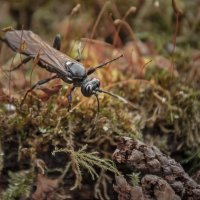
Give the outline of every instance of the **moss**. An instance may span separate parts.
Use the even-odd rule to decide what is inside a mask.
[[[23,196],[24,198],[28,198],[30,193],[32,182],[33,184],[32,175],[33,175],[31,171],[25,171],[23,172],[16,172],[18,173],[9,172],[9,184],[7,190],[3,192],[1,196],[0,196],[2,200],[14,200],[18,198]]]
[[[195,13],[198,6],[185,0],[182,4],[192,9],[184,9],[184,16],[181,16],[176,48],[172,57],[172,39],[175,28],[175,16],[170,2],[160,2],[160,7],[155,6],[158,1],[140,2],[136,3],[138,8],[137,12],[127,16],[126,20],[133,28],[136,39],[142,39],[143,43],[139,47],[140,53],[136,52],[135,41],[131,43],[127,53],[126,49],[128,45],[124,41],[130,41],[130,35],[122,26],[120,33],[121,39],[118,45],[120,49],[100,41],[106,41],[113,37],[114,24],[107,14],[101,18],[94,37],[100,40],[82,40],[83,54],[82,63],[86,66],[94,66],[101,61],[111,58],[124,51],[125,57],[99,71],[94,75],[100,78],[102,88],[122,96],[126,101],[122,101],[103,94],[99,94],[100,102],[100,112],[96,119],[97,105],[95,98],[84,98],[78,89],[74,92],[72,110],[68,113],[66,95],[70,85],[56,81],[44,86],[50,88],[62,84],[64,86],[54,94],[46,92],[44,87],[40,90],[36,90],[28,96],[22,108],[23,113],[19,109],[20,100],[27,89],[27,80],[34,81],[50,75],[45,70],[34,67],[34,63],[29,63],[23,70],[19,70],[12,73],[0,73],[0,137],[1,141],[0,150],[0,170],[7,173],[11,170],[10,180],[14,175],[18,176],[25,168],[32,169],[34,161],[39,158],[45,161],[48,172],[52,172],[53,176],[57,178],[62,177],[63,185],[67,185],[69,189],[80,185],[84,186],[91,180],[97,196],[107,198],[108,190],[113,187],[111,183],[117,171],[111,160],[111,156],[120,138],[125,136],[143,139],[147,142],[154,143],[169,154],[174,155],[180,160],[185,160],[184,165],[187,166],[186,162],[191,164],[196,170],[199,166],[199,155],[200,105],[199,101],[200,97],[198,66],[198,53],[195,49],[199,47],[198,36],[198,20]],[[85,37],[91,34],[91,25],[97,17],[99,9],[102,5],[94,0],[87,3],[83,2],[80,11],[75,18],[66,14],[65,7],[70,12],[74,2],[65,5],[59,1],[52,1],[37,9],[33,17],[33,27],[43,27],[37,31],[41,34],[45,33],[44,41],[55,34],[51,25],[43,26],[47,21],[54,21],[55,14],[44,17],[43,14],[48,13],[52,10],[61,10],[54,23],[58,24],[57,30],[63,34],[63,52],[76,58],[76,37]],[[156,62],[152,62],[145,67],[142,79],[135,79],[137,69],[141,70],[142,61],[150,58],[154,61],[155,56],[161,56],[166,58],[169,64],[157,66]],[[113,14],[113,19],[122,18],[131,5],[118,2],[113,2],[109,9]],[[4,47],[1,59],[11,58],[3,68],[9,69],[12,57]],[[134,185],[138,183],[137,174],[130,176]],[[10,181],[5,187],[5,195],[13,185]],[[19,197],[21,194],[17,187],[13,189]],[[174,68],[169,68],[173,59],[175,64]],[[166,8],[166,14],[162,13],[163,8]],[[65,188],[59,190],[65,194]],[[10,170],[8,163],[13,163]],[[32,183],[24,181],[27,186]],[[30,75],[32,69],[35,76]],[[24,183],[18,179],[19,185]],[[52,151],[58,152],[53,156]],[[135,60],[142,60],[138,64]],[[23,180],[27,179],[24,173]],[[119,7],[120,13],[115,9]],[[105,191],[103,197],[101,191]],[[26,163],[25,167],[22,163]]]

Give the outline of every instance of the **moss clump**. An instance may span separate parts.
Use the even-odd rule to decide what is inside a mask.
[[[23,198],[28,198],[30,194],[31,187],[33,182],[33,173],[30,171],[22,171],[19,173],[20,172],[15,173],[11,172],[8,173],[9,178],[8,180],[9,184],[7,189],[4,191],[0,197],[3,200],[14,200],[23,196]]]

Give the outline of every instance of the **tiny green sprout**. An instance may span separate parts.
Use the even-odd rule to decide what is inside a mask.
[[[133,187],[138,186],[140,181],[139,179],[140,177],[140,173],[135,173],[133,172],[132,174],[128,175],[130,179],[130,182]]]

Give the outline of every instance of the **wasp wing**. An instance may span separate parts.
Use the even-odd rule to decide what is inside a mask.
[[[15,51],[34,58],[38,57],[38,58],[41,63],[45,63],[49,67],[51,67],[51,71],[56,72],[63,73],[61,72],[65,73],[65,67],[64,69],[65,63],[66,61],[75,62],[73,63],[78,63],[77,61],[67,56],[61,52],[55,49],[45,42],[36,34],[31,31],[21,30],[11,30],[13,31],[8,31],[5,33],[4,40],[8,45],[9,47]]]

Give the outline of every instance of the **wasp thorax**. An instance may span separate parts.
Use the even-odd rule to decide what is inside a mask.
[[[75,86],[78,87],[82,84],[83,80],[87,77],[86,71],[82,64],[77,62],[73,62],[68,60],[68,61],[65,62],[65,76],[64,81],[66,81],[68,83],[74,83]]]
[[[94,78],[93,79],[87,80],[83,83],[81,87],[81,91],[84,96],[88,97],[96,93],[100,86],[100,81],[98,79]]]

